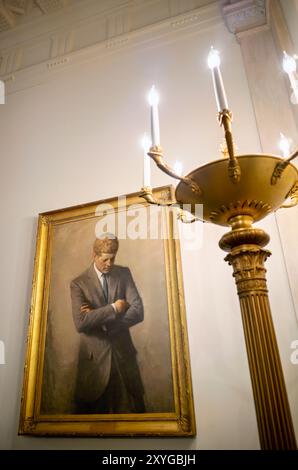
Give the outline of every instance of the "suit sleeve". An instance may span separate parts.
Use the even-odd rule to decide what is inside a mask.
[[[125,279],[126,287],[125,291],[126,293],[126,299],[130,306],[124,315],[119,320],[121,324],[130,327],[134,325],[143,321],[144,317],[144,312],[143,303],[135,284],[129,268],[126,268],[126,275]]]
[[[92,310],[87,313],[81,313],[80,309],[82,305],[87,302],[82,289],[78,283],[72,280],[70,287],[71,291],[72,311],[74,323],[76,328],[79,333],[92,333],[96,329],[108,323],[112,320],[115,320],[116,316],[114,309],[111,305],[106,305]]]

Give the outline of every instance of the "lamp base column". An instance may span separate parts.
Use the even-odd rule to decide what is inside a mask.
[[[266,271],[264,264],[270,252],[261,248],[268,243],[269,237],[263,230],[251,227],[252,220],[247,216],[237,216],[231,221],[232,231],[223,236],[219,244],[222,249],[229,252],[225,259],[232,267],[239,297],[251,378],[257,418],[261,448],[268,450],[296,450],[295,436],[279,353],[270,308],[266,279]]]

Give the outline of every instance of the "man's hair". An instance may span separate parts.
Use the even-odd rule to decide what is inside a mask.
[[[118,238],[114,235],[109,233],[106,233],[102,234],[96,239],[94,243],[93,248],[95,255],[99,256],[103,253],[115,254],[118,250],[119,244]]]

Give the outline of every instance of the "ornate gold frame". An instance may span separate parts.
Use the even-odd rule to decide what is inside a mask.
[[[165,264],[168,301],[169,322],[175,413],[156,413],[109,415],[40,415],[42,381],[43,373],[50,280],[50,271],[53,235],[53,227],[58,224],[81,220],[94,216],[96,208],[100,203],[108,203],[118,210],[118,198],[113,198],[99,201],[77,206],[39,214],[32,295],[28,332],[19,430],[19,434],[50,436],[163,436],[192,436],[196,433],[188,345],[179,240],[173,238],[175,218],[172,210],[162,207],[162,220],[171,236],[164,241]],[[153,190],[156,199],[165,200],[173,198],[173,189],[170,185]],[[140,192],[126,195],[127,206],[133,204],[141,204],[146,208],[149,204],[140,198]]]

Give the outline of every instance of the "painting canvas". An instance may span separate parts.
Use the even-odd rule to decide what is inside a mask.
[[[142,200],[139,193],[40,214],[39,219],[32,298],[19,432],[23,434],[46,435],[171,435],[194,436],[195,428],[179,243],[174,212],[167,207],[154,207]],[[165,201],[173,195],[171,186],[155,189],[155,196]]]

